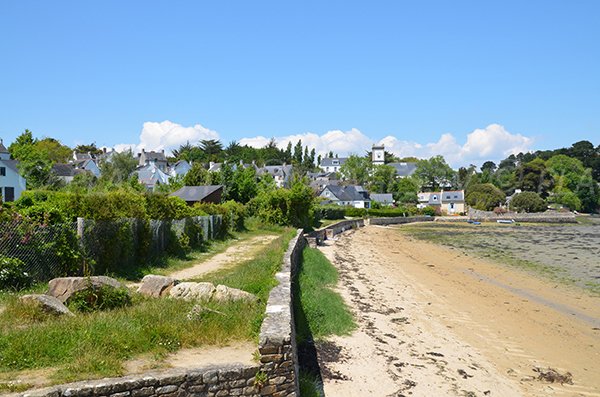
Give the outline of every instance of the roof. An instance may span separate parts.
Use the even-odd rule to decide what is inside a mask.
[[[340,201],[369,201],[369,197],[367,192],[363,188],[359,186],[346,186],[326,185],[321,193],[326,190],[328,190]]]
[[[464,191],[462,190],[456,190],[452,191],[442,191],[442,201],[446,203],[451,202],[464,201]]]
[[[171,193],[170,196],[178,197],[182,199],[187,202],[192,201],[201,201],[216,191],[223,188],[223,185],[208,185],[206,186],[185,186],[175,192]]]
[[[387,163],[386,165],[393,167],[396,170],[397,176],[402,177],[407,177],[413,174],[415,171],[417,167],[417,163],[400,162],[396,162],[394,163]]]
[[[292,171],[292,165],[276,165],[274,166],[265,166],[259,169],[258,173],[261,174],[268,173],[273,176],[281,176],[285,178],[285,177],[290,175]]]
[[[429,192],[422,192],[418,193],[419,201],[422,202],[426,202],[429,204],[436,204],[456,202],[464,202],[464,190],[451,190],[453,191]]]
[[[139,155],[140,156],[144,156],[144,160],[147,161],[162,161],[166,162],[167,160],[165,156],[164,152],[146,151],[143,150]]]
[[[74,176],[81,173],[88,172],[88,171],[83,169],[75,168],[74,164],[57,163],[52,166],[52,170],[54,174],[60,177],[67,177]]]
[[[344,164],[347,159],[348,158],[323,158],[321,161],[320,165],[321,167],[334,166],[340,166]],[[338,163],[334,165],[334,161],[338,161]]]
[[[383,203],[393,203],[393,193],[389,193],[381,194],[374,193],[370,195],[371,200],[376,202]]]
[[[5,165],[12,170],[18,174],[19,174],[19,170],[18,167],[19,161],[17,160],[10,160],[0,159],[0,163],[1,163]]]
[[[157,183],[168,184],[169,176],[161,170],[152,162],[146,165],[138,167],[134,172],[137,173],[139,181],[147,185],[154,185]]]
[[[3,144],[3,140],[1,138],[0,141],[0,153],[9,153],[7,149]]]

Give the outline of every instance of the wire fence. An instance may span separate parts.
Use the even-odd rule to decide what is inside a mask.
[[[37,224],[21,220],[16,220],[6,223],[0,223],[0,255],[19,259],[25,263],[26,270],[35,280],[44,281],[61,276],[80,275],[84,273],[126,275],[134,273],[142,267],[164,259],[167,254],[182,256],[191,249],[200,247],[207,242],[223,235],[222,215],[211,215],[177,220],[149,220],[129,218],[106,221],[97,221],[80,218],[75,222],[50,225]]]

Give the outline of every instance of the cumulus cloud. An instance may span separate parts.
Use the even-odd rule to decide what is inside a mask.
[[[163,150],[170,152],[189,141],[190,143],[195,144],[200,140],[209,139],[219,139],[219,134],[215,131],[209,129],[199,124],[188,127],[166,120],[162,122],[144,122],[140,137],[140,142],[137,144],[118,144],[114,146],[116,151],[123,151],[131,148],[133,152],[138,152],[142,149],[151,150]]]
[[[461,144],[454,135],[448,133],[442,134],[437,141],[424,143],[400,139],[392,135],[387,136],[377,142],[373,140],[357,129],[352,129],[348,131],[332,130],[320,135],[311,132],[274,138],[278,146],[284,149],[290,141],[294,145],[300,138],[303,144],[315,148],[317,153],[323,155],[331,151],[342,156],[350,154],[362,154],[370,149],[373,143],[384,144],[387,151],[394,153],[398,157],[406,157],[429,158],[436,155],[442,155],[451,166],[457,167],[473,163],[478,165],[488,160],[498,161],[510,155],[531,150],[533,139],[517,134],[510,133],[502,125],[492,124],[482,129],[476,129],[467,135],[465,144]],[[263,147],[271,140],[262,136],[241,139],[239,144],[255,147]]]

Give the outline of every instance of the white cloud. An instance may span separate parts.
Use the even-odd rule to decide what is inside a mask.
[[[197,144],[199,140],[208,139],[219,139],[219,134],[215,131],[209,129],[199,124],[190,127],[186,127],[168,120],[161,122],[144,122],[140,137],[140,142],[137,144],[118,144],[114,146],[116,151],[122,151],[131,148],[134,152],[138,152],[142,149],[158,151],[163,149],[168,152],[172,151],[188,141],[193,144]]]
[[[453,134],[443,133],[436,142],[417,142],[413,140],[400,139],[391,134],[378,141],[373,140],[355,127],[347,131],[331,130],[321,135],[311,132],[275,137],[275,141],[280,148],[285,148],[290,141],[294,145],[301,139],[303,145],[316,150],[317,154],[324,156],[331,151],[341,156],[352,154],[361,155],[370,150],[373,143],[385,144],[386,150],[400,157],[429,158],[436,155],[442,155],[450,165],[455,168],[471,164],[481,165],[486,160],[498,161],[510,155],[531,150],[533,139],[519,134],[514,134],[506,130],[504,126],[497,124],[491,124],[484,128],[474,130],[467,135],[465,143],[460,143]],[[168,152],[187,142],[194,144],[203,139],[219,139],[218,133],[199,124],[188,127],[167,120],[162,122],[146,122],[143,126],[138,144],[119,144],[114,146],[118,152],[131,148],[136,153],[143,148],[147,150],[159,150],[164,149]],[[262,136],[239,139],[240,144],[258,148],[263,147],[270,142],[270,138]]]

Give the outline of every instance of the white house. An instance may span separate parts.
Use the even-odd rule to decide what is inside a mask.
[[[348,158],[323,158],[319,164],[319,168],[324,172],[339,172],[341,167],[345,162]]]
[[[158,185],[165,184],[169,184],[169,176],[165,173],[153,162],[150,162],[145,165],[138,167],[134,173],[137,174],[139,182],[145,185],[148,190],[154,190]]]
[[[272,176],[278,188],[289,187],[289,180],[292,174],[293,167],[284,163],[283,165],[267,166],[258,169],[257,173],[258,175],[269,174]]]
[[[181,177],[185,176],[190,169],[191,169],[191,165],[185,160],[180,160],[176,162],[176,163],[169,167],[169,175],[173,177],[181,176]]]
[[[464,190],[450,190],[446,191],[442,190],[438,192],[422,192],[418,193],[419,204],[416,206],[419,208],[424,208],[428,206],[435,208],[439,208],[440,212],[450,214],[457,214],[465,211],[465,201]]]
[[[362,186],[345,186],[327,185],[319,194],[318,196],[324,199],[323,204],[336,204],[342,206],[352,206],[356,208],[370,208],[371,201],[367,192]]]
[[[26,182],[25,178],[21,176],[18,167],[18,160],[12,160],[9,152],[3,144],[2,139],[0,139],[0,196],[2,197],[2,201],[8,202],[16,200],[20,198],[21,194],[26,188]]]

